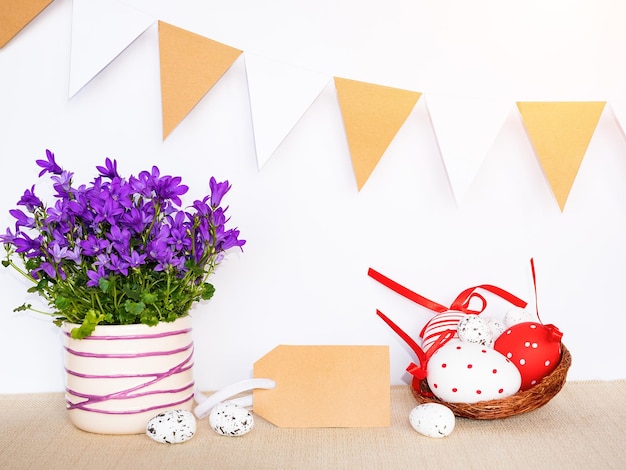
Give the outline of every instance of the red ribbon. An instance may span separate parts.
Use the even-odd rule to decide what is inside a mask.
[[[485,284],[469,288],[461,292],[448,308],[416,293],[385,276],[372,268],[369,268],[368,275],[390,289],[408,299],[413,301],[430,310],[440,313],[450,310],[460,311],[467,314],[479,314],[483,312],[487,305],[486,299],[480,294],[474,291],[478,289],[482,289],[492,293],[502,298],[515,306],[522,308],[526,307],[527,303],[510,293],[496,286]],[[480,309],[474,310],[469,308],[470,302],[474,299],[479,299],[482,305]]]
[[[434,352],[453,338],[455,334],[455,330],[447,330],[439,336],[431,348],[426,352],[405,332],[396,324],[379,310],[377,310],[377,315],[383,319],[407,344],[415,353],[419,361],[419,365],[412,362],[406,369],[412,376],[419,380],[426,378],[428,361]]]
[[[485,284],[469,288],[461,292],[448,308],[438,303],[424,297],[392,280],[373,269],[369,268],[368,275],[385,286],[404,297],[417,303],[422,306],[438,313],[453,310],[469,314],[481,314],[485,309],[488,303],[483,296],[475,291],[479,289],[483,289],[504,299],[517,307],[525,308],[527,303],[510,293],[493,285]],[[419,365],[412,362],[406,369],[413,377],[413,388],[424,394],[420,389],[418,381],[425,379],[427,375],[427,367],[428,361],[434,352],[453,338],[455,334],[455,330],[445,330],[437,339],[426,352],[403,330],[378,309],[376,314],[384,320],[407,344],[417,356]],[[482,305],[478,310],[470,309],[470,304],[473,299],[479,299]],[[531,258],[531,264],[533,271],[533,281],[535,277],[534,266]]]

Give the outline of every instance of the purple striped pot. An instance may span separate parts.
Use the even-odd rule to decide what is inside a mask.
[[[77,428],[90,432],[104,434],[132,434],[145,433],[147,422],[160,412],[173,409],[191,410],[193,405],[194,382],[193,377],[193,343],[190,317],[186,316],[168,324],[164,322],[152,327],[144,325],[98,325],[91,336],[80,340],[70,338],[70,331],[78,325],[66,323],[62,327],[63,337],[66,392],[65,396],[70,420]]]

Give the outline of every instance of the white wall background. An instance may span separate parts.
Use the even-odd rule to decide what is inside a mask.
[[[193,310],[197,384],[208,391],[251,376],[253,362],[278,344],[390,344],[393,384],[405,383],[404,369],[413,358],[408,349],[374,313],[378,307],[408,331],[417,333],[432,314],[382,287],[366,276],[371,266],[437,302],[449,304],[462,289],[482,283],[492,283],[534,303],[529,261],[534,256],[537,271],[539,307],[543,322],[557,324],[573,357],[569,380],[626,378],[623,354],[618,352],[626,325],[623,295],[626,277],[626,139],[610,107],[611,100],[626,100],[626,5],[618,0],[534,1],[317,0],[313,2],[241,0],[236,2],[124,0],[156,18],[254,54],[338,76],[430,93],[511,99],[511,111],[465,199],[457,206],[450,189],[424,99],[420,100],[363,189],[357,191],[336,94],[331,81],[262,170],[257,169],[243,55],[166,140],[162,142],[158,42],[156,23],[74,97],[68,100],[72,0],[56,0],[0,52],[0,161],[2,165],[0,228],[13,224],[8,212],[38,173],[33,161],[53,149],[60,164],[76,173],[76,180],[89,181],[106,156],[116,158],[121,172],[128,175],[157,164],[163,173],[180,175],[191,186],[190,197],[204,195],[211,174],[234,185],[228,197],[232,219],[248,241],[243,254],[233,252],[215,275],[216,297]],[[514,101],[609,100],[562,214],[524,132]],[[0,270],[0,394],[63,390],[59,331],[44,318],[11,310],[25,301],[25,285],[8,270]]]

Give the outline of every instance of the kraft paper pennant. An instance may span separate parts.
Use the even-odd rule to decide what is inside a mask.
[[[251,111],[258,167],[260,170],[310,106],[329,82],[331,76],[267,59],[246,52],[245,58]]]
[[[606,102],[518,102],[517,105],[522,117],[526,130],[552,189],[562,211],[599,119]]]
[[[27,24],[44,10],[54,0],[2,0],[0,3],[0,48],[4,47],[7,43],[21,31]]]
[[[73,0],[72,32],[71,49],[71,64],[69,82],[69,98],[73,96],[155,22],[154,18],[115,0]]]
[[[479,171],[488,151],[499,132],[512,106],[511,102],[507,100],[495,100],[467,97],[430,94],[425,97],[434,132],[436,136],[452,190],[457,204],[461,202]]]
[[[362,188],[399,129],[404,123],[422,94],[421,93],[342,78],[335,77],[335,83],[354,171],[356,177],[358,189]]]
[[[253,411],[278,426],[295,428],[312,427],[386,427],[390,425],[390,371],[388,346],[296,346],[280,345],[254,363],[254,378],[270,378],[276,382],[276,388],[269,390],[255,389],[253,393]]]
[[[159,35],[161,90],[162,97],[163,133],[164,140],[200,100],[222,76],[242,53],[240,50],[172,25],[159,20]]]

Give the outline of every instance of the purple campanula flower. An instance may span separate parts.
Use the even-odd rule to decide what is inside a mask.
[[[174,268],[179,271],[185,270],[185,262],[184,258],[175,257],[170,248],[162,252],[162,256],[157,260],[157,263],[154,268],[155,271],[166,271],[171,268]]]
[[[212,209],[211,208],[208,204],[209,198],[209,196],[205,196],[202,200],[198,200],[194,201],[193,206],[193,207],[196,211],[197,216],[207,216],[212,213]]]
[[[60,175],[56,176],[52,176],[51,179],[54,182],[53,187],[57,192],[56,196],[63,198],[69,198],[70,195],[73,173],[65,171],[62,171]]]
[[[218,183],[214,177],[211,177],[209,183],[211,194],[210,199],[212,208],[217,208],[220,204],[223,197],[231,188],[227,180],[223,182]]]
[[[82,249],[84,255],[89,256],[97,256],[107,251],[111,243],[108,240],[99,238],[92,234],[89,234],[87,238],[80,241],[79,244]]]
[[[110,241],[113,247],[120,253],[125,253],[129,251],[131,234],[129,230],[125,228],[120,229],[120,227],[116,225],[112,225],[109,230],[109,233],[106,234],[106,238]]]
[[[53,207],[48,207],[46,211],[47,223],[49,224],[52,222],[60,223],[66,220],[69,213],[66,205],[64,200],[58,199]]]
[[[92,198],[92,206],[96,214],[94,218],[94,223],[99,224],[97,223],[107,222],[112,225],[116,225],[116,219],[124,213],[123,207],[107,192],[102,192],[99,198]]]
[[[46,274],[51,278],[55,278],[57,273],[56,269],[55,268],[52,264],[47,262],[42,262],[39,267],[35,269],[31,272],[31,275],[37,279],[39,279],[38,273],[42,271]]]
[[[66,255],[66,259],[72,261],[76,264],[80,264],[82,259],[81,256],[81,250],[79,246],[78,245],[71,249],[68,249]]]
[[[128,263],[129,267],[134,268],[139,267],[144,264],[147,256],[146,254],[141,254],[135,250],[131,250],[130,254],[126,254],[122,256],[124,260]]]
[[[188,228],[185,224],[185,213],[182,211],[178,211],[174,217],[168,216],[168,220],[170,223],[170,243],[177,252],[182,252],[191,248],[192,241],[188,233]]]
[[[170,261],[172,267],[181,274],[182,274],[187,271],[186,262],[186,258],[182,257],[172,257]]]
[[[105,253],[102,253],[96,256],[96,260],[93,262],[93,266],[98,267],[103,267],[107,268],[110,263],[110,259],[109,255]]]
[[[42,201],[35,195],[34,190],[35,186],[33,185],[30,190],[27,189],[24,193],[22,197],[17,204],[25,206],[29,212],[33,212],[36,207],[38,208],[43,207]]]
[[[147,250],[147,254],[150,259],[158,263],[166,259],[171,252],[168,245],[166,241],[162,239],[152,240],[148,245]]]
[[[55,263],[60,263],[67,255],[67,247],[61,247],[57,242],[53,242],[51,246],[48,248],[48,252],[52,257]]]
[[[182,206],[182,201],[179,196],[186,194],[189,188],[185,184],[180,184],[183,178],[179,177],[164,176],[157,181],[157,184],[155,189],[157,197],[163,200],[170,200],[177,206]]]
[[[150,204],[148,210],[143,210],[133,206],[129,211],[124,212],[122,216],[122,220],[127,227],[131,229],[131,231],[138,234],[144,231],[151,223],[153,219],[154,213],[152,206]]]
[[[92,287],[97,287],[99,284],[99,280],[107,275],[103,266],[98,266],[96,270],[88,270],[87,275],[89,279],[85,285]]]
[[[246,242],[245,240],[241,240],[238,238],[240,233],[239,230],[232,229],[228,231],[223,234],[220,245],[219,244],[219,249],[225,251],[231,248],[236,247],[241,248]]]
[[[51,235],[52,239],[51,244],[56,244],[62,247],[69,247],[69,242],[68,238],[72,237],[68,235],[69,227],[65,224],[60,224],[53,228]]]
[[[131,196],[132,192],[132,188],[128,182],[118,177],[114,177],[109,186],[110,196],[115,200],[122,206],[127,209],[132,207],[133,201]]]
[[[153,191],[155,190],[156,182],[160,176],[160,171],[157,166],[153,166],[151,172],[145,171],[140,172],[137,178],[131,177],[129,180],[133,189],[138,193],[145,197],[149,198],[154,196]]]
[[[9,227],[7,230],[5,234],[0,234],[0,242],[6,244],[13,244],[15,239],[15,234],[14,236]]]
[[[75,199],[70,200],[67,204],[65,209],[70,217],[74,220],[78,217],[82,223],[79,225],[90,225],[93,221],[94,217],[93,213],[89,210],[89,206],[87,200],[86,194],[82,193],[75,193]]]
[[[41,253],[41,246],[42,238],[43,237],[39,236],[33,239],[29,237],[26,233],[20,233],[15,236],[12,243],[14,244],[17,253],[23,253],[30,257],[38,257]]]
[[[54,155],[50,150],[46,150],[46,154],[47,160],[36,160],[36,164],[44,169],[39,173],[39,177],[40,177],[47,172],[54,174],[61,174],[63,170],[60,166],[56,163]]]
[[[105,161],[105,166],[96,166],[96,168],[102,176],[112,179],[119,176],[117,169],[117,161],[115,160],[111,161],[108,157]]]
[[[16,219],[15,228],[18,232],[20,227],[33,228],[35,227],[35,219],[29,216],[22,211],[18,209],[13,209],[8,212]]]
[[[112,272],[118,273],[127,276],[128,272],[129,264],[115,254],[111,254],[109,259],[109,263],[106,267]]]

